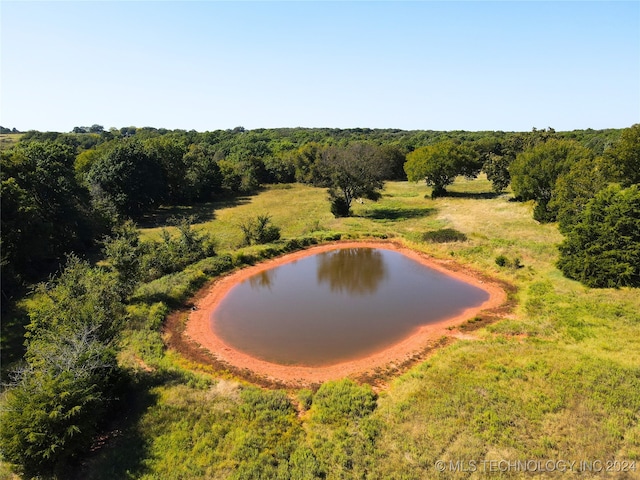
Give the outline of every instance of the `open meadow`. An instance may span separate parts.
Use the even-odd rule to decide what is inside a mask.
[[[18,143],[22,134],[18,133],[6,133],[8,134],[2,133],[4,134],[0,134],[0,151],[8,148]]]
[[[122,337],[120,361],[135,371],[131,386],[123,394],[123,414],[78,473],[77,479],[140,478],[286,478],[299,479],[378,478],[401,479],[457,478],[564,478],[585,470],[583,478],[640,478],[640,298],[633,289],[590,289],[563,277],[554,265],[561,236],[554,224],[540,224],[531,218],[532,204],[512,202],[510,195],[492,195],[489,182],[482,177],[472,181],[458,179],[446,197],[431,200],[429,186],[405,182],[387,182],[380,201],[355,204],[353,217],[336,219],[329,211],[326,190],[300,185],[272,186],[230,202],[159,211],[143,223],[142,238],[158,238],[164,221],[172,215],[197,215],[195,229],[215,236],[218,255],[139,287],[129,308],[130,322]],[[238,248],[242,238],[238,222],[258,214],[268,214],[282,230],[281,244],[298,238],[345,239],[389,238],[439,259],[450,259],[515,286],[510,294],[515,305],[505,319],[477,324],[471,319],[459,328],[465,339],[449,342],[395,378],[383,378],[373,386],[346,379],[310,389],[261,388],[221,368],[186,359],[164,343],[162,325],[169,308],[181,305],[218,270],[214,260],[225,255],[251,263],[279,244]]]

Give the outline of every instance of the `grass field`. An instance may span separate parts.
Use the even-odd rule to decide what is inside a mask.
[[[380,201],[354,205],[354,216],[336,220],[330,213],[325,190],[300,185],[268,187],[260,193],[231,202],[158,212],[142,231],[143,238],[158,238],[162,221],[174,214],[197,214],[202,221],[195,227],[216,237],[219,254],[236,251],[242,239],[237,223],[256,214],[269,213],[285,238],[340,232],[344,238],[388,237],[439,258],[450,258],[515,285],[517,305],[510,317],[473,332],[469,340],[458,341],[437,351],[428,361],[415,366],[380,391],[348,381],[325,383],[319,390],[262,390],[226,373],[193,365],[163,346],[160,327],[167,311],[159,294],[182,299],[191,286],[206,281],[207,260],[141,288],[145,300],[131,306],[131,326],[124,337],[122,361],[137,372],[120,421],[115,421],[109,438],[78,471],[77,479],[129,478],[162,479],[194,478],[391,479],[469,478],[575,478],[580,465],[547,464],[547,471],[565,465],[565,471],[522,472],[525,461],[575,461],[593,469],[578,478],[640,478],[640,295],[632,289],[591,290],[564,278],[554,266],[561,237],[555,225],[540,225],[531,218],[532,205],[513,202],[508,195],[492,196],[489,182],[482,178],[472,181],[458,180],[447,197],[431,201],[429,187],[405,182],[388,183]],[[466,241],[433,243],[425,233],[451,229],[466,235]],[[502,254],[509,262],[498,267],[495,259]]]
[[[3,150],[12,146],[16,144],[20,139],[23,134],[21,133],[10,133],[8,134],[0,134],[0,150]]]

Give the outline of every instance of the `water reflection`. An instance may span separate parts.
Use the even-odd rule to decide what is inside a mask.
[[[268,288],[270,291],[275,280],[276,274],[276,269],[269,269],[271,270],[266,270],[253,275],[248,279],[251,288],[255,290],[262,288]]]
[[[332,292],[345,292],[352,295],[374,295],[387,276],[386,266],[381,251],[370,248],[345,248],[336,251],[318,254],[317,277],[318,283],[327,283]]]
[[[328,365],[364,356],[400,341],[421,326],[455,316],[467,308],[480,304],[488,298],[487,292],[426,267],[399,252],[369,248],[355,249],[343,248],[326,253],[314,255],[261,272],[234,286],[220,302],[213,313],[215,332],[228,344],[255,357],[281,364]]]

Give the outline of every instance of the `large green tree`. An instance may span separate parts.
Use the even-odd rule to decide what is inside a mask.
[[[482,167],[482,163],[476,151],[464,145],[458,145],[451,141],[446,141],[420,148],[408,154],[405,169],[409,181],[418,181],[425,180],[428,185],[433,187],[432,197],[438,197],[446,194],[446,187],[452,184],[456,177],[462,175],[468,178],[476,178]]]
[[[316,165],[321,156],[323,149],[321,145],[315,142],[309,142],[301,146],[297,149],[291,152],[292,159],[295,170],[295,177],[296,181],[304,183],[316,183],[318,182]]]
[[[344,147],[329,147],[322,154],[318,162],[317,168],[323,185],[329,187],[329,194],[332,206],[332,212],[337,216],[349,216],[352,203],[355,199],[363,197],[373,200],[379,199],[379,190],[384,186],[384,180],[389,174],[389,165],[384,161],[384,157],[379,147],[365,143],[354,143]]]
[[[609,179],[606,175],[602,158],[584,157],[571,165],[568,172],[561,174],[557,179],[554,186],[551,199],[548,205],[548,210],[555,213],[561,231],[565,233],[573,227],[588,202],[601,190],[607,187]]]
[[[57,278],[40,286],[29,304],[30,323],[24,365],[13,372],[0,421],[0,436],[3,446],[3,454],[10,461],[20,466],[29,477],[39,475],[48,477],[60,472],[78,454],[87,452],[113,397],[113,388],[118,377],[115,340],[125,315],[121,289],[116,276],[102,269],[94,268],[74,257],[70,257],[65,269]]]
[[[132,139],[119,142],[91,165],[87,180],[96,205],[122,216],[135,216],[160,203],[166,198],[166,182],[162,167],[155,156],[148,153],[139,141]]]
[[[166,190],[164,196],[171,203],[176,203],[186,199],[184,186],[187,169],[186,163],[184,157],[187,152],[187,148],[184,142],[173,137],[167,135],[153,138],[144,142],[144,150],[161,167]]]
[[[640,287],[640,191],[637,185],[623,189],[617,185],[612,185],[598,193],[578,216],[578,221],[568,233],[560,248],[560,258],[557,265],[567,277],[575,279],[591,287],[618,287],[627,286]]]
[[[539,221],[555,221],[557,212],[549,206],[558,177],[570,171],[571,166],[581,161],[590,160],[593,156],[592,152],[573,141],[551,139],[519,154],[509,168],[511,179],[511,187],[515,196],[522,200],[533,200],[537,203],[534,212],[534,218]]]
[[[77,183],[74,170],[75,152],[71,147],[48,141],[32,141],[3,152],[1,157],[2,233],[2,249],[3,261],[9,270],[18,274],[35,275],[46,268],[42,263],[54,263],[62,259],[65,253],[86,248],[90,243],[97,226],[93,221],[88,206],[89,200],[88,193]]]
[[[506,189],[510,184],[510,179],[509,168],[518,153],[522,151],[525,140],[524,134],[516,134],[507,136],[504,134],[495,134],[495,136],[488,136],[480,139],[473,144],[474,149],[478,152],[483,165],[482,169],[486,175],[488,180],[492,182],[492,188],[495,193],[500,193]]]
[[[222,175],[220,167],[215,159],[215,149],[205,144],[196,144],[190,146],[188,151],[184,156],[184,162],[186,166],[183,189],[183,197],[190,201],[207,201],[212,199],[215,195],[220,194],[222,186]]]
[[[404,165],[406,161],[406,153],[402,148],[397,145],[383,145],[380,146],[384,162],[388,165],[388,174],[390,180],[407,180],[406,172],[404,170]]]
[[[623,186],[628,186],[636,184],[640,184],[640,124],[636,124],[631,127],[623,130],[618,141],[611,149],[606,152],[606,158],[609,160],[612,173]]]

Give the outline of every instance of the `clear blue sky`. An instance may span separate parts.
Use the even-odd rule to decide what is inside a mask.
[[[143,126],[205,130],[234,128],[309,127],[524,131],[551,126],[557,130],[619,128],[640,122],[640,2],[433,2],[425,1],[363,2],[23,2],[1,1],[1,85],[0,124],[10,128],[65,131],[96,123],[106,127]]]

